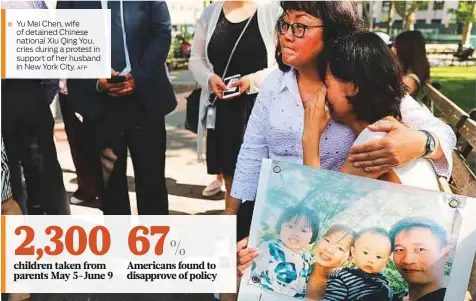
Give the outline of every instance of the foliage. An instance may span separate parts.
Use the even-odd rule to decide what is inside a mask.
[[[460,1],[458,9],[449,9],[448,12],[452,14],[453,14],[454,17],[456,22],[459,23],[467,24],[476,22],[476,12],[475,8],[476,2],[472,1]]]
[[[402,278],[395,265],[393,261],[394,260],[390,260],[386,267],[384,271],[384,274],[389,282],[390,287],[392,290],[394,294],[400,294],[408,290],[408,286],[404,279]]]
[[[401,16],[404,21],[405,19],[405,30],[413,30],[414,21],[415,17],[414,16],[414,12],[418,9],[425,9],[429,6],[427,1],[395,1],[394,4],[396,13]]]
[[[418,7],[416,8],[419,10],[427,10],[429,6],[429,1],[419,1],[420,3]]]
[[[178,29],[179,29],[177,34],[176,34],[175,38],[172,39],[171,44],[168,55],[167,60],[169,62],[174,59],[174,51],[181,47],[180,46],[183,40],[184,41],[191,43],[191,42],[193,38],[192,33],[189,32],[188,29],[187,25],[183,24],[180,24]]]
[[[445,276],[449,276],[451,272],[453,261],[451,258],[445,265]]]
[[[428,5],[427,1],[396,1],[395,3],[394,1],[395,9],[396,13],[402,17],[403,20],[413,13],[418,9],[422,9],[428,6]]]
[[[447,10],[452,13],[456,22],[464,24],[462,35],[461,44],[464,45],[470,44],[471,30],[472,23],[476,22],[476,3],[473,1],[460,1],[458,9],[453,9]]]
[[[362,15],[365,21],[368,28],[372,29],[373,27],[373,23],[374,19],[373,14],[373,9],[376,2],[377,1],[369,0],[363,0],[361,1],[362,5]]]
[[[261,230],[262,230],[260,237],[260,241],[270,241],[278,237],[278,234],[274,227],[270,227],[269,225],[265,224],[264,224]]]

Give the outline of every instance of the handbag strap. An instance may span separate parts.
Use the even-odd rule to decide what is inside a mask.
[[[237,39],[233,48],[229,56],[228,61],[224,70],[222,77],[223,78],[225,77],[230,63],[238,44],[245,32],[250,23],[257,11],[257,9],[250,18],[249,16],[249,18],[243,29],[241,33]],[[211,106],[214,106],[217,96],[215,96],[215,97],[211,103]]]

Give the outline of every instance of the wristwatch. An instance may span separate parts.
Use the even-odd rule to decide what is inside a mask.
[[[427,131],[425,130],[421,130],[419,131],[425,134],[427,138],[425,148],[425,155],[424,153],[423,157],[426,157],[435,151],[436,146],[436,142],[434,137]]]

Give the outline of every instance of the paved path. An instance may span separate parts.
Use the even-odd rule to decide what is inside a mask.
[[[218,214],[224,207],[223,193],[211,199],[205,199],[201,196],[201,192],[206,185],[214,179],[214,177],[206,174],[206,165],[197,163],[196,150],[196,135],[183,128],[183,124],[185,119],[185,112],[186,104],[185,97],[189,93],[178,94],[179,103],[176,110],[166,117],[167,142],[166,163],[166,176],[171,214]],[[66,190],[70,193],[74,192],[77,188],[75,170],[70,153],[69,145],[63,131],[57,130],[55,135],[58,155],[59,160],[63,170],[63,174]],[[131,159],[128,157],[128,168],[127,172],[129,183],[129,194],[131,201],[131,208],[133,213],[137,214],[133,171]],[[101,214],[100,210],[96,209],[98,204],[86,204],[83,206],[72,206],[72,210],[73,214]]]
[[[166,162],[166,176],[171,214],[219,214],[224,208],[223,193],[210,199],[205,199],[200,195],[203,188],[215,178],[206,174],[206,165],[197,163],[196,150],[196,135],[183,128],[185,118],[186,102],[185,98],[190,92],[177,93],[178,105],[175,111],[166,116],[167,143]],[[70,153],[69,145],[60,123],[55,134],[58,157],[63,170],[64,182],[68,193],[73,193],[77,188],[75,170]],[[182,70],[170,72],[176,90],[181,90],[194,85],[190,72]],[[131,201],[131,207],[133,214],[137,213],[135,190],[132,162],[128,157],[128,168],[127,172],[129,183],[129,194]],[[97,208],[97,204],[85,204],[81,206],[72,206],[72,214],[103,214]],[[61,120],[60,116],[57,120]]]

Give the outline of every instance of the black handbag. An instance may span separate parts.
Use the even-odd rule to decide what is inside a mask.
[[[198,131],[199,107],[200,109],[200,97],[202,89],[200,88],[195,88],[186,98],[187,102],[186,113],[185,128],[190,131],[196,134]]]

